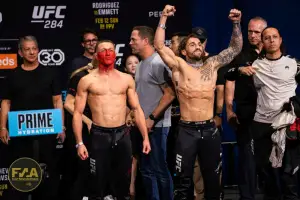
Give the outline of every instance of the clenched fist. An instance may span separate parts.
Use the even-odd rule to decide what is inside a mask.
[[[240,13],[242,12],[236,9],[231,9],[228,17],[231,21],[236,23],[241,21],[241,16],[242,14]]]
[[[166,5],[164,9],[162,14],[165,16],[169,17],[170,16],[174,16],[174,15],[176,11],[175,7],[170,5]]]

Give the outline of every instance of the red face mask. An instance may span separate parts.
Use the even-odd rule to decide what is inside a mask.
[[[97,54],[97,58],[99,62],[99,69],[102,71],[106,71],[114,69],[114,65],[116,57],[116,55],[114,51],[110,50],[105,50],[101,52],[98,52]]]

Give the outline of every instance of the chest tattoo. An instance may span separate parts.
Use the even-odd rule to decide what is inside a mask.
[[[211,66],[204,66],[201,70],[200,72],[201,76],[201,80],[206,81],[210,81],[212,79],[213,71]]]

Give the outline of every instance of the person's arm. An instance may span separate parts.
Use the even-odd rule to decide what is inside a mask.
[[[83,112],[86,105],[87,97],[88,93],[87,88],[87,82],[85,78],[82,78],[79,83],[78,86],[78,88],[75,99],[75,105],[74,109],[73,118],[72,124],[76,142],[76,144],[83,142],[82,137],[82,130]]]
[[[14,80],[13,73],[12,71],[12,73],[5,77],[3,84],[3,92],[1,98],[2,98],[1,105],[1,109],[0,128],[0,139],[4,144],[8,144],[9,138],[10,140],[9,135],[7,127],[8,113],[10,111],[11,107],[12,92],[13,90],[12,85],[13,87],[12,81]]]
[[[241,17],[241,12],[237,10],[233,9],[232,8],[229,15],[229,19],[232,20],[233,24],[233,29],[230,43],[228,48],[219,53],[219,54],[208,59],[207,60],[206,62],[211,62],[211,63],[216,70],[219,68],[224,66],[228,64],[241,52],[243,44],[243,40],[240,23]]]
[[[133,198],[135,195],[135,183],[137,172],[137,159],[134,157],[133,156],[132,162],[131,175],[130,190],[130,194]]]
[[[7,126],[8,113],[10,110],[11,101],[7,99],[3,99],[1,103],[1,112],[0,125],[1,123],[0,137],[1,141],[5,144],[8,144],[9,137],[8,133]]]
[[[52,99],[53,107],[56,109],[60,109],[62,114],[62,119],[63,131],[57,135],[57,139],[58,139],[62,142],[64,142],[66,136],[65,133],[66,127],[65,129],[64,122],[64,111],[62,97],[61,79],[61,77],[59,74],[58,70],[53,68],[50,68],[48,72],[51,73],[52,77],[52,82],[51,86],[52,92]]]
[[[221,126],[222,124],[222,116],[224,101],[224,85],[221,84],[216,86],[216,93],[217,91],[216,98],[216,116],[214,118],[217,126]]]
[[[69,94],[68,94],[65,101],[64,106],[65,109],[72,115],[73,115],[75,106],[75,97],[73,95]],[[89,128],[89,130],[92,124],[92,120],[85,115],[83,113],[82,117],[83,121]]]
[[[143,153],[148,154],[151,150],[150,144],[149,142],[148,133],[145,120],[145,116],[143,111],[139,103],[138,95],[137,94],[135,88],[135,83],[132,77],[129,77],[129,86],[127,92],[128,101],[134,116],[135,120],[135,122],[143,138]]]
[[[66,127],[64,125],[64,110],[63,106],[62,95],[60,94],[61,95],[56,95],[52,96],[53,105],[55,109],[60,109],[62,114],[62,120],[63,130],[62,132],[58,134],[57,139],[60,139],[61,142],[64,142],[66,136],[65,133]]]
[[[162,97],[160,99],[158,104],[151,113],[146,120],[148,131],[152,131],[151,130],[155,123],[155,121],[161,118],[172,103],[176,96],[174,88],[172,82],[170,75],[171,76],[170,72],[167,69],[167,67],[164,62],[160,59],[156,59],[152,61],[152,66],[157,66],[153,68],[153,69],[152,73],[153,77],[156,82],[160,87],[163,93]]]
[[[153,115],[155,119],[157,119],[162,116],[167,109],[171,104],[175,98],[175,92],[170,82],[166,82],[161,85],[160,86],[163,92],[163,96],[161,98],[157,107],[152,111],[152,115]]]
[[[161,57],[162,59],[171,70],[173,70],[173,68],[178,68],[179,66],[179,64],[176,56],[173,51],[169,48],[165,46],[165,30],[164,25],[165,27],[166,21],[168,16],[174,15],[175,11],[175,10],[174,6],[172,6],[166,5],[163,11],[160,19],[159,24],[156,30],[154,41],[154,46],[156,50]]]
[[[235,81],[231,81],[227,80],[226,82],[225,91],[225,100],[226,106],[227,120],[229,121],[232,117],[236,117],[236,116],[233,109],[234,89],[235,91]]]

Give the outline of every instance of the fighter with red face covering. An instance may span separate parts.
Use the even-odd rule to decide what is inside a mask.
[[[140,106],[138,98],[135,89],[135,82],[131,76],[114,69],[114,65],[116,56],[114,43],[108,40],[98,41],[96,48],[97,58],[99,64],[99,68],[94,70],[80,80],[75,100],[75,108],[73,118],[73,128],[77,144],[77,148],[78,156],[83,160],[88,158],[89,154],[85,146],[82,141],[82,117],[86,101],[91,109],[93,123],[91,129],[91,143],[90,162],[92,178],[95,182],[94,187],[92,192],[95,197],[103,199],[107,184],[112,186],[113,195],[119,200],[125,200],[128,196],[129,192],[131,160],[132,155],[131,150],[131,144],[129,132],[125,123],[126,115],[127,100],[133,112],[138,127],[143,137],[143,153],[147,154],[151,151],[144,114]]]

